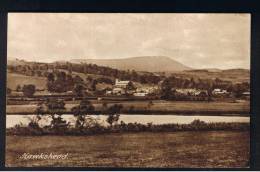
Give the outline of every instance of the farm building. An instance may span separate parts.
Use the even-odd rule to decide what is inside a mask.
[[[129,94],[133,94],[135,90],[135,89],[132,82],[130,81],[120,81],[117,79],[116,78],[115,85],[113,86],[112,93],[113,94],[120,95]]]
[[[116,79],[114,87],[117,88],[126,88],[130,82],[131,81],[120,81],[117,79]]]
[[[242,98],[249,100],[250,98],[250,92],[248,91],[242,93]]]
[[[213,90],[212,93],[214,95],[225,95],[230,93],[226,91],[228,90],[222,89],[217,88]]]
[[[144,97],[149,93],[143,92],[137,92],[133,94],[134,96],[139,97]]]

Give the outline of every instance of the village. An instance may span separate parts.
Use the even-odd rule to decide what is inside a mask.
[[[8,27],[4,28],[8,38],[8,46],[3,45],[6,51],[3,57],[3,82],[7,82],[2,94],[6,96],[3,101],[2,128],[5,132],[3,152],[4,165],[11,168],[22,167],[80,167],[109,169],[114,168],[132,169],[141,168],[151,169],[180,168],[248,168],[251,164],[250,138],[252,134],[252,118],[255,114],[251,102],[252,74],[250,56],[250,22],[252,17],[248,14],[168,13],[156,12],[144,13],[112,12],[106,13],[64,12],[54,13],[7,13]],[[66,155],[66,159],[28,159],[27,154],[33,157],[41,157],[49,154],[56,155]],[[155,9],[150,6],[151,12]]]
[[[116,79],[113,85],[104,89],[97,95],[90,89],[83,87],[82,92],[83,92],[82,96],[87,95],[90,97],[101,97],[122,97],[141,98],[146,99],[144,98],[155,99],[160,99],[160,95],[162,90],[162,80],[156,85],[141,85],[143,84],[133,82],[129,80],[122,80]],[[233,93],[221,88],[215,88],[211,90],[192,88],[171,88],[171,91],[175,96],[174,100],[204,101],[213,100],[213,97],[215,100],[222,99],[220,100],[233,98],[235,97]],[[35,93],[33,97],[45,96],[66,97],[77,97],[73,91],[68,91],[63,93],[51,92],[46,92],[46,90],[39,90],[35,89]],[[12,93],[7,96],[11,98],[16,97],[26,97],[22,90],[22,86],[18,85],[20,89],[12,90]],[[250,91],[244,91],[239,98],[242,100],[250,100]],[[33,96],[28,96],[31,97]]]
[[[132,81],[127,80],[123,81],[121,81],[118,79],[116,79],[115,83],[111,89],[107,90],[106,91],[105,95],[108,96],[116,95],[117,96],[126,96],[124,95],[139,97],[147,97],[160,94],[162,81],[157,85],[151,86],[144,86],[142,85],[136,88]],[[176,100],[183,100],[180,98],[186,96],[186,100],[209,100],[210,95],[211,96],[217,98],[223,98],[221,99],[234,97],[235,96],[231,93],[233,92],[228,92],[226,89],[216,88],[212,90],[209,93],[209,90],[198,89],[194,88],[179,88],[175,89],[172,89],[176,96]],[[248,100],[250,99],[250,91],[244,91],[246,92],[242,92],[241,99]]]

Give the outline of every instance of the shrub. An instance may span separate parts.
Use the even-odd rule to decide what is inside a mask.
[[[28,97],[32,97],[36,90],[36,89],[35,85],[30,84],[28,85],[24,85],[22,90],[24,95],[24,96]]]

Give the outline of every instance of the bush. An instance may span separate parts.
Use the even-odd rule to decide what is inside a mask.
[[[6,88],[6,94],[9,95],[11,94],[12,90],[10,88]]]
[[[36,89],[35,85],[30,84],[28,85],[24,85],[22,90],[24,95],[24,96],[28,97],[32,97],[34,94],[36,90]]]

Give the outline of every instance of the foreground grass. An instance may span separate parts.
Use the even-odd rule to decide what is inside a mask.
[[[25,167],[38,166],[45,166],[56,167],[60,166],[81,167],[188,167],[216,167],[248,167],[249,161],[250,135],[248,131],[244,132],[227,131],[193,132],[172,132],[154,133],[148,132],[138,133],[108,134],[92,136],[6,136],[6,166],[10,167],[27,166]],[[53,153],[57,154],[62,153],[64,154],[69,153],[68,159],[62,160],[25,160],[17,158],[24,153],[38,154],[41,153]]]

